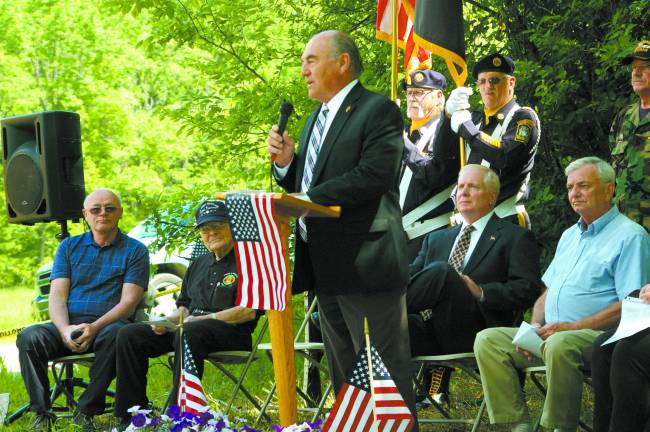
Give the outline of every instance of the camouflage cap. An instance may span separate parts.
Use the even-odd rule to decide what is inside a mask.
[[[621,62],[622,65],[627,65],[633,62],[634,59],[646,60],[650,60],[650,40],[641,40],[635,48],[633,53],[623,58]]]

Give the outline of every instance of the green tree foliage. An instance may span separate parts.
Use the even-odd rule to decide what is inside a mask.
[[[366,68],[361,80],[368,86],[385,94],[389,92],[389,46],[374,39],[376,2],[371,0],[303,1],[299,0],[260,2],[249,0],[230,2],[200,0],[121,0],[109,2],[122,12],[137,15],[147,10],[155,21],[146,43],[150,50],[172,43],[187,44],[207,53],[193,64],[215,84],[194,95],[182,106],[167,113],[216,144],[206,148],[205,156],[224,160],[243,157],[252,164],[245,167],[247,185],[254,187],[263,186],[268,167],[263,148],[267,130],[274,119],[281,98],[291,99],[303,121],[314,105],[306,99],[304,85],[299,76],[299,56],[308,38],[320,30],[335,28],[351,33],[360,47]],[[546,262],[562,230],[575,221],[575,216],[566,202],[564,168],[571,159],[594,154],[609,160],[606,137],[613,114],[630,99],[629,77],[618,62],[650,26],[646,0],[611,2],[596,0],[570,2],[527,0],[512,2],[500,0],[465,1],[467,60],[470,67],[476,59],[498,49],[517,61],[517,95],[520,103],[536,108],[542,124],[542,139],[532,180],[532,190],[528,207],[536,233],[546,248]],[[301,121],[288,125],[294,136],[299,130]],[[434,58],[434,66],[445,71],[444,63]],[[477,91],[473,101],[478,107],[479,99]],[[257,173],[254,182],[248,175]]]
[[[158,220],[191,214],[191,206],[179,207],[220,190],[271,188],[265,140],[270,127],[276,120],[281,99],[292,100],[297,110],[287,129],[295,137],[315,104],[308,100],[300,71],[300,56],[306,41],[317,31],[334,28],[351,33],[359,45],[366,69],[361,80],[370,88],[388,95],[390,83],[390,46],[374,38],[375,0],[239,0],[233,3],[219,0],[104,0],[95,3],[76,0],[12,0],[0,3],[3,25],[0,29],[0,115],[4,117],[49,109],[64,109],[80,112],[87,190],[109,185],[122,193],[127,209],[126,228],[153,211]],[[611,2],[588,0],[578,2],[542,1],[467,0],[465,6],[467,60],[470,67],[477,58],[499,48],[517,61],[517,93],[520,103],[536,108],[542,123],[542,138],[532,179],[532,191],[528,206],[537,235],[551,253],[562,229],[576,220],[565,199],[563,167],[573,158],[594,154],[607,158],[606,134],[615,111],[632,98],[628,75],[617,63],[650,24],[646,0]],[[56,227],[51,224],[33,227],[0,226],[0,253],[7,258],[0,263],[5,285],[28,281],[34,266],[50,258],[56,245],[53,237]],[[177,239],[192,236],[189,231],[163,224],[160,231]],[[434,58],[434,66],[444,72],[444,64]],[[477,94],[472,101],[479,106]]]

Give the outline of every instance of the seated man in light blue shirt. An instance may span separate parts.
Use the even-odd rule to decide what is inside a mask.
[[[573,162],[566,168],[568,199],[574,211],[580,215],[579,222],[564,232],[559,242],[553,259],[542,279],[547,289],[536,302],[533,311],[532,322],[543,341],[541,359],[513,345],[512,340],[517,328],[492,328],[480,332],[475,340],[474,349],[480,369],[485,398],[491,423],[510,423],[512,431],[523,432],[533,431],[516,369],[546,364],[548,389],[541,421],[542,426],[558,431],[575,431],[579,420],[582,392],[583,371],[589,369],[592,343],[602,331],[615,325],[620,318],[621,302],[627,295],[650,280],[650,239],[644,228],[622,215],[611,202],[614,192],[615,174],[610,165],[596,157],[586,157]]]

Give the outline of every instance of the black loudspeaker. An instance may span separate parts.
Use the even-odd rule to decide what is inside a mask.
[[[59,111],[49,111],[1,119],[2,132],[4,182],[7,210],[10,223],[31,224],[38,222],[60,221],[81,218],[85,191],[79,115],[73,112]]]

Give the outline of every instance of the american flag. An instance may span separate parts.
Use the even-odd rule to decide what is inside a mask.
[[[417,0],[377,0],[376,37],[386,42],[391,43],[392,39],[392,2],[397,1],[398,19],[398,43],[399,47],[404,49],[404,69],[405,75],[417,68],[420,62],[427,60],[430,56],[429,52],[424,49],[415,43],[413,39],[413,26],[416,1]]]
[[[279,230],[274,218],[275,211],[273,198],[273,194],[245,194],[238,193],[227,195],[225,201],[228,210],[237,261],[239,280],[237,299],[237,305],[253,309],[276,310],[283,311],[286,303],[287,280],[287,273]]]
[[[374,403],[370,387],[371,382],[368,372],[367,356],[365,347],[359,352],[355,366],[338,394],[335,404],[323,428],[324,432],[368,431],[389,432],[397,432],[410,431],[413,426],[414,419],[377,351],[371,346],[372,367],[373,373],[372,386],[374,390]],[[377,421],[375,425],[373,413],[373,402],[375,407]]]
[[[182,362],[179,381],[179,386],[177,399],[177,403],[180,408],[181,412],[185,412],[197,415],[203,414],[207,407],[207,399],[200,380],[195,362],[192,354],[189,345],[186,335],[182,336]]]

